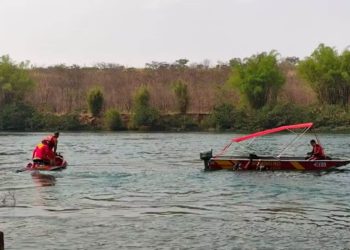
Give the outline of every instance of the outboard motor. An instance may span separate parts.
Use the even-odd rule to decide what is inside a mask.
[[[205,171],[210,170],[209,167],[209,162],[212,157],[212,150],[210,151],[208,151],[200,153],[200,159],[204,161],[204,165],[205,167],[204,169]]]

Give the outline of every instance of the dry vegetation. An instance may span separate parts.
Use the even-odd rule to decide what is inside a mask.
[[[122,66],[116,66],[88,68],[57,66],[53,67],[32,69],[30,73],[37,84],[35,91],[27,96],[28,100],[40,111],[48,111],[56,113],[68,113],[76,110],[83,112],[87,109],[86,94],[89,89],[95,86],[100,86],[104,92],[105,102],[105,108],[116,108],[123,113],[130,113],[133,94],[140,85],[148,85],[151,95],[151,105],[157,108],[163,113],[171,113],[176,112],[176,102],[174,94],[171,88],[173,81],[180,80],[188,84],[188,89],[190,100],[188,112],[196,114],[209,113],[217,103],[225,101],[236,102],[240,96],[225,85],[230,73],[230,66],[222,65],[212,68],[201,65],[191,67],[165,64],[167,65],[152,65],[143,69],[126,68]],[[286,77],[286,82],[279,96],[279,100],[305,105],[312,104],[316,100],[314,92],[297,76],[293,65],[282,62],[281,67]]]
[[[307,106],[315,103],[317,99],[315,93],[307,83],[302,79],[298,76],[294,66],[287,63],[282,63],[280,66],[283,72],[286,77],[286,81],[281,91],[280,95],[280,99],[284,100],[288,102],[294,103]]]

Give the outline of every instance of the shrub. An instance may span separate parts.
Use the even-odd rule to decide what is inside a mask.
[[[141,128],[146,127],[150,127],[150,128],[159,126],[158,121],[159,123],[159,117],[160,117],[159,113],[156,109],[151,107],[149,103],[150,97],[149,91],[148,91],[147,87],[143,86],[141,86],[136,92],[134,96],[133,103],[133,112],[131,121],[132,125],[132,127],[140,129]]]
[[[312,120],[308,111],[308,110],[299,106],[288,103],[283,104],[279,104],[274,106],[267,106],[257,112],[256,110],[253,115],[256,119],[252,119],[253,123],[253,127],[264,129],[272,128],[284,125],[306,122],[310,122]]]
[[[33,115],[30,120],[28,118],[27,126],[31,129],[29,130],[36,131],[45,130],[47,127],[45,119],[45,115],[41,113],[37,112],[34,112]]]
[[[212,124],[218,129],[228,129],[233,128],[235,123],[236,113],[235,108],[230,104],[225,103],[219,105],[215,107],[214,108],[212,115],[211,114]]]
[[[143,107],[147,107],[149,106],[150,96],[148,88],[146,86],[142,85],[136,91],[134,95],[133,102],[133,108]]]
[[[102,110],[103,105],[104,101],[104,97],[102,92],[100,88],[95,87],[88,92],[87,99],[89,110],[93,116],[99,116]]]
[[[104,124],[107,129],[112,130],[118,130],[122,129],[123,126],[121,117],[118,111],[114,109],[109,109],[109,110],[105,112],[104,119]]]
[[[59,130],[74,131],[76,131],[84,129],[85,127],[80,123],[79,118],[79,114],[77,113],[71,113],[69,114],[64,114],[66,115],[59,116]]]
[[[134,112],[132,118],[132,123],[135,128],[138,128],[143,126],[150,127],[156,127],[158,124],[159,118],[160,116],[158,110],[154,109],[156,108],[148,107],[139,107],[136,109],[134,109]]]
[[[313,118],[313,120],[316,126],[321,127],[329,127],[329,128],[341,126],[339,127],[348,126],[349,126],[350,122],[350,113],[340,105],[322,105],[324,106],[320,106],[311,108],[311,114]]]
[[[6,130],[23,131],[27,129],[31,129],[31,120],[34,114],[35,114],[35,110],[30,106],[22,103],[11,103],[13,104],[4,105],[2,110],[0,114],[1,118],[0,117],[1,123],[1,129]]]
[[[198,121],[197,123],[192,117],[186,116],[182,116],[182,124],[181,129],[184,130],[189,130],[189,131],[193,130],[197,130],[199,127]]]
[[[187,84],[184,83],[180,80],[173,83],[173,90],[176,96],[177,100],[177,106],[181,114],[185,114],[187,111],[189,103],[189,95],[187,89]]]
[[[50,113],[35,113],[30,121],[32,131],[33,130],[57,130],[72,131],[76,131],[84,129],[86,129],[86,126],[82,124],[81,123],[79,119],[79,114],[77,113],[71,113],[62,115],[58,115]]]

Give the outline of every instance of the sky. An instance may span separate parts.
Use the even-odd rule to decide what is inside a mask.
[[[192,63],[200,63],[207,59],[214,65],[219,62],[226,62],[232,58],[244,58],[261,52],[275,50],[283,57],[292,56],[303,58],[309,55],[321,42],[341,52],[350,45],[350,1],[346,0],[0,0],[0,55],[8,55],[17,62],[28,60],[36,66],[46,66],[60,64],[88,66],[98,63],[114,63],[132,67],[142,67],[147,63],[154,61],[171,63],[180,58],[186,58]]]

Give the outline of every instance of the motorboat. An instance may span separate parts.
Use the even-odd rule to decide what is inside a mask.
[[[308,131],[313,127],[313,123],[309,122],[310,123],[305,123],[281,126],[276,128],[261,131],[251,134],[231,139],[230,141],[218,154],[214,155],[212,150],[206,152],[200,153],[200,159],[204,161],[205,170],[219,170],[224,169],[242,171],[249,171],[253,170],[257,171],[268,170],[275,171],[279,170],[298,171],[320,171],[333,169],[350,164],[350,159],[332,158],[329,156],[324,157],[324,159],[313,159],[309,157],[304,157],[284,156],[283,154],[292,146]],[[251,150],[251,144],[256,138],[270,134],[281,132],[282,131],[288,131],[292,132],[296,135],[293,140],[286,145],[281,152],[276,155],[259,156]],[[225,155],[232,144],[236,144],[241,145],[247,153],[244,155]],[[249,146],[243,146],[240,143],[250,141]],[[319,145],[320,143],[318,137],[316,137]]]

